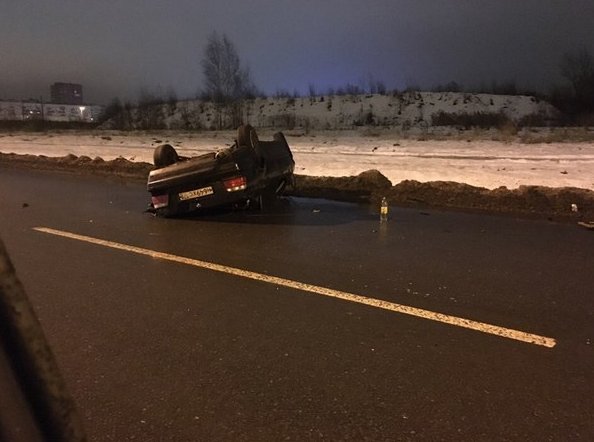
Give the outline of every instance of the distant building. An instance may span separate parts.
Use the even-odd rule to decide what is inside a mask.
[[[69,122],[92,123],[96,123],[104,110],[104,106],[94,105],[59,104],[47,103],[43,103],[40,101],[28,101],[0,100],[0,120],[19,121],[40,120],[54,122]]]
[[[51,98],[51,103],[59,104],[82,105],[83,103],[82,85],[78,84],[68,83],[61,83],[57,82],[50,86]]]

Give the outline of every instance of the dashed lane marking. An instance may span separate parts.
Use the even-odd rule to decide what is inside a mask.
[[[556,344],[556,340],[552,338],[472,320],[382,300],[287,279],[200,260],[175,255],[73,233],[44,227],[34,227],[36,231],[80,241],[172,262],[179,263],[258,281],[299,290],[394,312],[473,330],[484,333],[549,348],[553,348]]]

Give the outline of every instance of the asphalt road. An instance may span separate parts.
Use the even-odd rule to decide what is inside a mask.
[[[0,169],[0,233],[35,308],[92,440],[205,440],[594,440],[594,233],[573,225],[457,213],[391,208],[389,223],[382,226],[369,208],[320,200],[286,199],[273,213],[223,212],[176,220],[155,218],[143,212],[148,201],[144,186],[102,178]],[[548,338],[549,347],[436,321],[456,317]],[[378,307],[382,305],[419,308],[429,312],[429,319]],[[40,231],[37,227],[84,236],[83,240]]]

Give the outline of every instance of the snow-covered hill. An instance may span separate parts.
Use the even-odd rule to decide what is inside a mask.
[[[195,101],[183,101],[173,105],[161,105],[158,113],[133,111],[131,120],[136,128],[143,124],[138,122],[143,118],[158,119],[163,128],[178,129],[208,129],[233,128],[242,123],[248,123],[259,128],[302,129],[350,129],[357,126],[386,126],[406,129],[414,127],[424,128],[434,125],[440,113],[455,115],[473,115],[478,114],[500,116],[517,124],[528,117],[535,117],[544,122],[554,119],[557,113],[553,106],[532,96],[521,96],[440,92],[406,92],[401,94],[381,95],[357,95],[275,98],[259,98],[245,101],[238,105],[221,107],[209,102]]]

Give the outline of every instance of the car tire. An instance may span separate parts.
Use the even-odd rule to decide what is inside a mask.
[[[289,154],[291,159],[293,159],[293,155],[291,150],[290,149],[287,141],[283,133],[282,132],[278,132],[273,134],[273,140],[277,143],[281,145]]]
[[[256,165],[258,169],[258,173],[263,174],[265,173],[266,163],[265,159],[259,139],[255,129],[250,125],[243,125],[238,128],[238,132],[237,145],[242,146],[248,147],[253,152],[256,159]]]
[[[154,164],[157,168],[161,168],[166,167],[175,163],[180,159],[174,147],[169,144],[164,144],[155,148],[153,156]]]
[[[240,146],[247,146],[257,151],[259,148],[259,139],[255,130],[251,125],[247,124],[248,125],[243,125],[238,128],[237,143]]]

